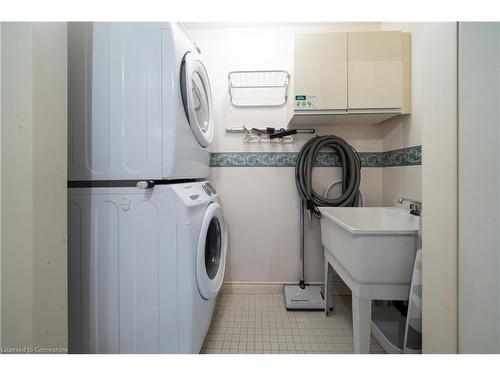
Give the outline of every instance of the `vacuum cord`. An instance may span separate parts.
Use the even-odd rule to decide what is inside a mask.
[[[295,169],[295,176],[296,184],[300,197],[306,204],[307,210],[313,214],[316,218],[320,218],[321,214],[317,207],[320,206],[338,206],[343,207],[354,206],[358,206],[360,197],[359,189],[361,177],[361,162],[358,154],[354,148],[341,138],[333,135],[313,137],[304,145],[299,153]],[[329,148],[336,153],[342,169],[342,193],[340,197],[336,198],[327,198],[315,192],[312,187],[312,173],[313,165],[321,149]]]

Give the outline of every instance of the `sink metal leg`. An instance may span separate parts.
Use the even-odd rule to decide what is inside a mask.
[[[324,285],[325,299],[325,315],[328,316],[330,312],[334,307],[333,294],[333,269],[326,259],[325,260]]]
[[[367,354],[370,352],[371,320],[371,309],[372,301],[358,297],[353,294],[352,297],[352,306],[353,328],[354,354]]]

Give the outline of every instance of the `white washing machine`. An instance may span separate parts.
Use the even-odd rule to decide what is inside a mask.
[[[199,353],[210,325],[215,307],[216,298],[222,286],[224,276],[228,242],[228,228],[214,188],[209,183],[181,184],[171,185],[179,201],[179,207],[181,211],[177,215],[178,288],[179,314],[179,353]]]
[[[170,180],[208,177],[209,172],[210,146],[214,133],[212,99],[209,78],[197,48],[180,23],[97,22],[93,23],[68,23],[69,109],[68,176],[70,181],[105,180]]]
[[[223,281],[227,249],[227,226],[214,189],[207,181],[176,184],[158,184],[146,190],[131,187],[119,188],[69,188],[69,225],[68,230],[69,270],[69,349],[71,353],[199,353],[210,325],[217,296]]]

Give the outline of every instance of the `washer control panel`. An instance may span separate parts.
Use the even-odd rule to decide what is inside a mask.
[[[215,190],[212,185],[208,182],[202,185],[203,190],[210,196],[215,195],[217,194]]]
[[[179,184],[172,185],[172,188],[183,202],[188,206],[195,206],[201,204],[214,198],[217,194],[215,190],[211,184],[207,182],[195,182],[191,183],[187,183]]]

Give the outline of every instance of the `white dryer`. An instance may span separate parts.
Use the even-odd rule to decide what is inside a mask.
[[[69,109],[69,145],[68,175],[70,181],[105,180],[170,180],[208,177],[209,172],[210,146],[214,133],[212,101],[210,82],[199,51],[180,23],[149,23],[97,22],[93,23],[68,23]]]
[[[198,353],[210,326],[217,295],[223,282],[228,242],[227,226],[215,191],[208,181],[176,184],[158,184],[147,190],[132,187],[96,188],[69,188],[68,216],[69,300],[69,352],[74,353]]]

